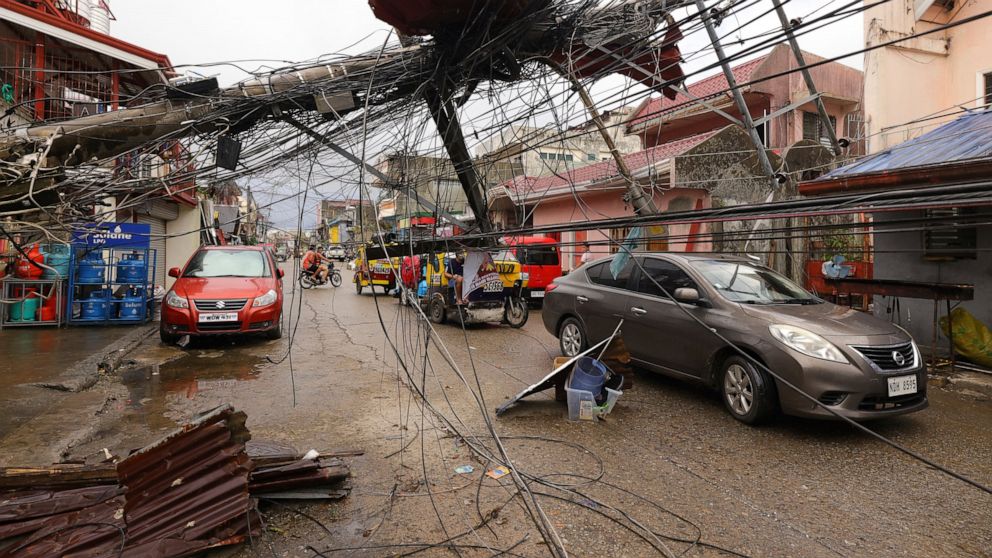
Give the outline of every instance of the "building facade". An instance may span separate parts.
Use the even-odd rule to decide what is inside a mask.
[[[975,109],[992,105],[992,21],[984,18],[944,30],[898,42],[867,53],[865,61],[865,109],[869,139],[869,151],[873,154],[918,136],[956,118],[963,109]],[[979,0],[894,0],[876,5],[864,12],[866,46],[872,46],[906,37],[974,17],[989,8],[988,3]],[[914,94],[906,94],[909,84],[920,84]]]
[[[73,118],[118,110],[126,105],[141,103],[143,94],[156,86],[167,84],[172,76],[172,65],[167,57],[109,35],[110,14],[106,3],[98,0],[77,0],[70,2],[43,2],[24,0],[0,0],[0,105],[6,110],[2,122],[7,133],[15,133],[16,127],[38,122]],[[92,219],[99,221],[122,221],[148,224],[152,232],[152,247],[157,253],[155,284],[169,287],[173,280],[166,275],[168,267],[182,266],[200,244],[201,219],[188,154],[178,142],[165,142],[154,149],[123,156],[99,168],[89,169],[79,180],[90,182],[105,175],[133,187],[134,195],[106,199],[93,209]],[[64,182],[71,187],[74,175],[69,175]]]
[[[983,216],[992,206],[992,112],[991,108],[969,113],[923,135],[865,158],[800,186],[803,195],[816,196],[847,192],[873,193],[899,189],[950,186],[971,187],[979,192],[966,198],[949,200],[933,199],[916,203],[917,209],[877,212],[873,216],[875,279],[913,282],[927,287],[935,284],[974,285],[974,299],[960,305],[988,326],[992,325],[992,228]],[[876,296],[873,311],[880,317],[901,324],[922,344],[928,344],[934,334],[935,310],[942,313],[946,310],[931,299],[901,297],[896,305],[891,297]]]
[[[794,183],[830,169],[836,161],[824,145],[829,143],[812,99],[797,69],[796,59],[787,45],[780,44],[763,56],[731,68],[737,82],[743,86],[742,92],[751,116],[762,120],[758,131],[774,168],[789,179],[774,187],[758,165],[754,144],[740,126],[733,126],[717,109],[739,119],[740,115],[722,73],[686,85],[689,95],[651,98],[627,113],[626,138],[638,137],[642,146],[625,156],[642,186],[654,195],[658,209],[669,212],[755,203],[796,196]],[[507,227],[558,223],[631,215],[633,210],[624,200],[626,189],[610,160],[572,169],[555,176],[522,176],[504,185],[501,192],[494,192],[491,204],[498,222]],[[687,222],[670,226],[665,232],[668,250],[768,253],[767,263],[793,276],[799,276],[805,249],[801,241],[768,240],[749,242],[747,236],[755,223],[719,223],[713,225]],[[828,63],[810,70],[838,135],[854,137],[847,157],[860,153],[862,73],[838,63]],[[591,251],[603,255],[613,250],[609,241],[625,237],[626,231],[589,230],[562,236],[563,252],[573,251],[573,259],[582,252],[582,243],[591,242]],[[806,53],[807,63],[822,61],[821,57]]]
[[[477,153],[482,158],[494,161],[506,161],[518,165],[518,174],[533,177],[553,176],[581,167],[607,160],[611,154],[599,131],[591,121],[563,131],[556,128],[513,125],[500,129],[495,136],[482,144]],[[631,116],[632,108],[626,107],[602,114],[602,120],[619,152],[624,155],[639,151],[641,147],[639,139],[626,133],[625,122]]]

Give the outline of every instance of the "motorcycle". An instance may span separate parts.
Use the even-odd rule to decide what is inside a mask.
[[[299,280],[300,284],[303,289],[308,289],[325,284],[329,282],[336,288],[342,285],[342,278],[340,272],[331,264],[329,267],[329,271],[326,279],[316,277],[310,272],[304,269],[300,271]]]

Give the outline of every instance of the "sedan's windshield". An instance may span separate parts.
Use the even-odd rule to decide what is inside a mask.
[[[222,277],[270,277],[270,271],[263,253],[259,251],[237,250],[222,250],[203,250],[194,255],[187,267],[183,276],[199,278]]]
[[[690,263],[721,295],[732,301],[747,304],[817,304],[823,302],[788,279],[769,269],[747,262],[712,260],[700,260]]]

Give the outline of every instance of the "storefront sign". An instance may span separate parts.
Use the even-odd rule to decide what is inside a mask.
[[[118,247],[141,248],[148,248],[150,244],[150,225],[133,223],[102,223],[94,225],[87,225],[73,232],[71,241],[75,244],[93,247],[110,248]]]

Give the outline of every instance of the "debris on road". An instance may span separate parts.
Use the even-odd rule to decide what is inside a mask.
[[[555,400],[561,402],[568,402],[566,385],[570,377],[575,363],[585,356],[598,352],[598,360],[602,362],[617,376],[621,378],[621,384],[617,386],[611,384],[610,388],[616,391],[632,387],[632,382],[624,379],[632,377],[631,358],[621,336],[619,326],[612,336],[590,347],[583,352],[571,358],[562,356],[555,358],[553,362],[553,370],[540,381],[526,388],[495,410],[496,417],[502,415],[524,398],[539,392],[555,387]]]
[[[312,450],[302,455],[289,446],[265,443],[246,444],[251,436],[245,425],[246,415],[226,405],[210,411],[159,441],[135,452],[118,463],[87,466],[64,465],[47,468],[7,468],[0,471],[0,558],[73,555],[170,558],[187,556],[215,547],[239,544],[260,533],[261,517],[257,508],[259,499],[339,499],[348,495],[348,487],[343,485],[351,470],[340,459]],[[337,455],[360,455],[362,451],[342,450]]]
[[[499,466],[487,472],[486,475],[493,479],[497,480],[509,474],[508,468],[504,466]]]
[[[457,474],[470,474],[474,472],[474,467],[470,465],[463,465],[457,467],[454,469]]]

